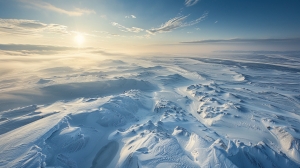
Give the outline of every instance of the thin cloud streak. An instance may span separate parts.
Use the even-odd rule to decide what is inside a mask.
[[[70,16],[81,16],[85,14],[93,14],[97,13],[93,10],[87,9],[76,8],[73,10],[66,10],[55,6],[49,3],[41,1],[33,0],[20,0],[21,2],[26,3],[32,6],[33,7],[40,9],[44,9],[52,11],[63,14],[66,14]]]
[[[208,16],[208,12],[205,12],[202,16],[195,20],[189,22],[185,22],[189,15],[185,16],[181,16],[171,19],[165,23],[160,26],[159,28],[155,28],[147,30],[148,33],[151,34],[159,33],[170,32],[175,29],[183,27],[191,26],[197,24],[202,21]]]
[[[129,15],[131,16],[126,16],[124,17],[128,19],[129,18],[136,19],[136,16],[134,15]]]
[[[144,29],[136,27],[133,27],[129,28],[122,25],[118,23],[114,22],[111,23],[111,24],[116,27],[120,29],[121,31],[125,32],[129,32],[138,33],[144,31]]]
[[[78,50],[78,47],[74,47],[60,46],[46,45],[42,45],[24,44],[0,44],[0,50],[18,51],[26,50],[29,51],[37,50],[46,51],[61,51],[74,50]],[[86,49],[93,49],[95,48],[87,47],[85,48],[81,48],[81,50]]]
[[[208,40],[191,41],[187,42],[181,42],[179,43],[194,44],[210,44],[217,43],[221,44],[230,43],[300,43],[300,38],[285,38],[279,39],[281,38],[274,39],[276,38],[262,39],[248,39],[236,38],[234,39],[226,39]]]
[[[34,20],[13,19],[12,19],[0,19],[0,33],[5,34],[24,35],[38,35],[44,32],[45,33],[50,33],[65,34],[69,34],[68,29],[67,31],[67,26],[56,24],[47,24]]]
[[[200,1],[198,0],[185,0],[185,6],[189,7],[194,5],[198,3]]]

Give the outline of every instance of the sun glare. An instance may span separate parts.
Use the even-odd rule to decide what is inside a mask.
[[[75,41],[78,45],[82,45],[83,44],[85,40],[83,35],[81,34],[77,34],[74,39],[75,39]]]

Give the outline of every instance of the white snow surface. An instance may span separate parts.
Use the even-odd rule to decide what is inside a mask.
[[[102,168],[175,167],[231,168],[274,167],[296,168],[300,166],[300,53],[254,53],[242,54],[235,53],[230,54],[190,57],[114,57],[97,59],[79,58],[48,58],[51,63],[39,63],[41,58],[19,59],[9,56],[0,58],[1,65],[17,64],[19,68],[15,70],[0,68],[0,168],[15,167],[29,168],[38,167]],[[80,67],[80,60],[85,64]]]

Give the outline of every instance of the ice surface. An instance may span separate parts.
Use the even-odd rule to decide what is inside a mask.
[[[143,167],[240,167],[244,168],[261,167],[280,167],[297,168],[300,164],[300,58],[292,53],[280,54],[254,53],[234,54],[218,55],[206,57],[114,57],[107,59],[88,59],[84,66],[55,60],[56,64],[45,64],[37,65],[32,60],[33,69],[29,70],[26,66],[19,73],[13,72],[0,76],[0,167],[98,167],[109,168],[122,167],[126,168]],[[0,62],[9,64],[9,59],[1,58]]]

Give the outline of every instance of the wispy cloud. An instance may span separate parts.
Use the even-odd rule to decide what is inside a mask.
[[[131,18],[135,19],[137,17],[135,15],[131,15],[129,16],[125,16],[125,18]]]
[[[119,34],[116,34],[105,31],[93,31],[93,33],[100,34],[103,39],[103,37],[105,38],[120,37],[124,37]]]
[[[251,39],[235,38],[233,39],[225,39],[207,40],[201,40],[197,41],[181,42],[182,43],[186,43],[203,44],[208,44],[217,43],[221,44],[228,43],[300,43],[300,38],[281,38],[283,39],[278,38],[274,38],[258,39]]]
[[[152,34],[158,33],[169,32],[180,27],[184,27],[185,24],[184,21],[188,16],[179,16],[181,17],[176,17],[172,19],[171,19],[165,23],[160,26],[159,28],[154,28],[146,31],[149,33]]]
[[[102,17],[100,18],[107,19],[107,15],[103,15],[105,14],[99,16]]]
[[[198,3],[200,1],[198,0],[185,0],[185,6],[189,7],[194,5]]]
[[[150,39],[151,37],[151,35],[149,34],[145,34],[143,35],[133,36],[133,38],[142,39]]]
[[[145,29],[134,27],[129,28],[122,25],[118,23],[114,22],[111,23],[111,24],[116,27],[120,29],[121,31],[125,32],[129,32],[138,33],[143,31]]]
[[[70,16],[80,16],[86,14],[93,14],[97,13],[93,10],[87,9],[75,8],[72,10],[68,10],[60,8],[51,4],[47,2],[45,2],[38,0],[20,0],[20,1],[29,5],[32,7],[34,7],[40,9],[44,9],[52,11],[63,14],[66,14]]]
[[[168,21],[160,26],[159,28],[155,28],[147,30],[148,33],[153,34],[158,33],[169,32],[175,29],[183,27],[190,26],[194,25],[202,21],[208,16],[208,12],[205,12],[202,16],[197,19],[192,21],[186,22],[185,21],[188,17],[190,15],[185,16],[181,16],[173,18]]]
[[[68,34],[67,26],[56,24],[47,24],[34,20],[13,19],[12,19],[0,19],[0,33],[3,34],[25,35],[37,35],[43,32],[50,33]]]

